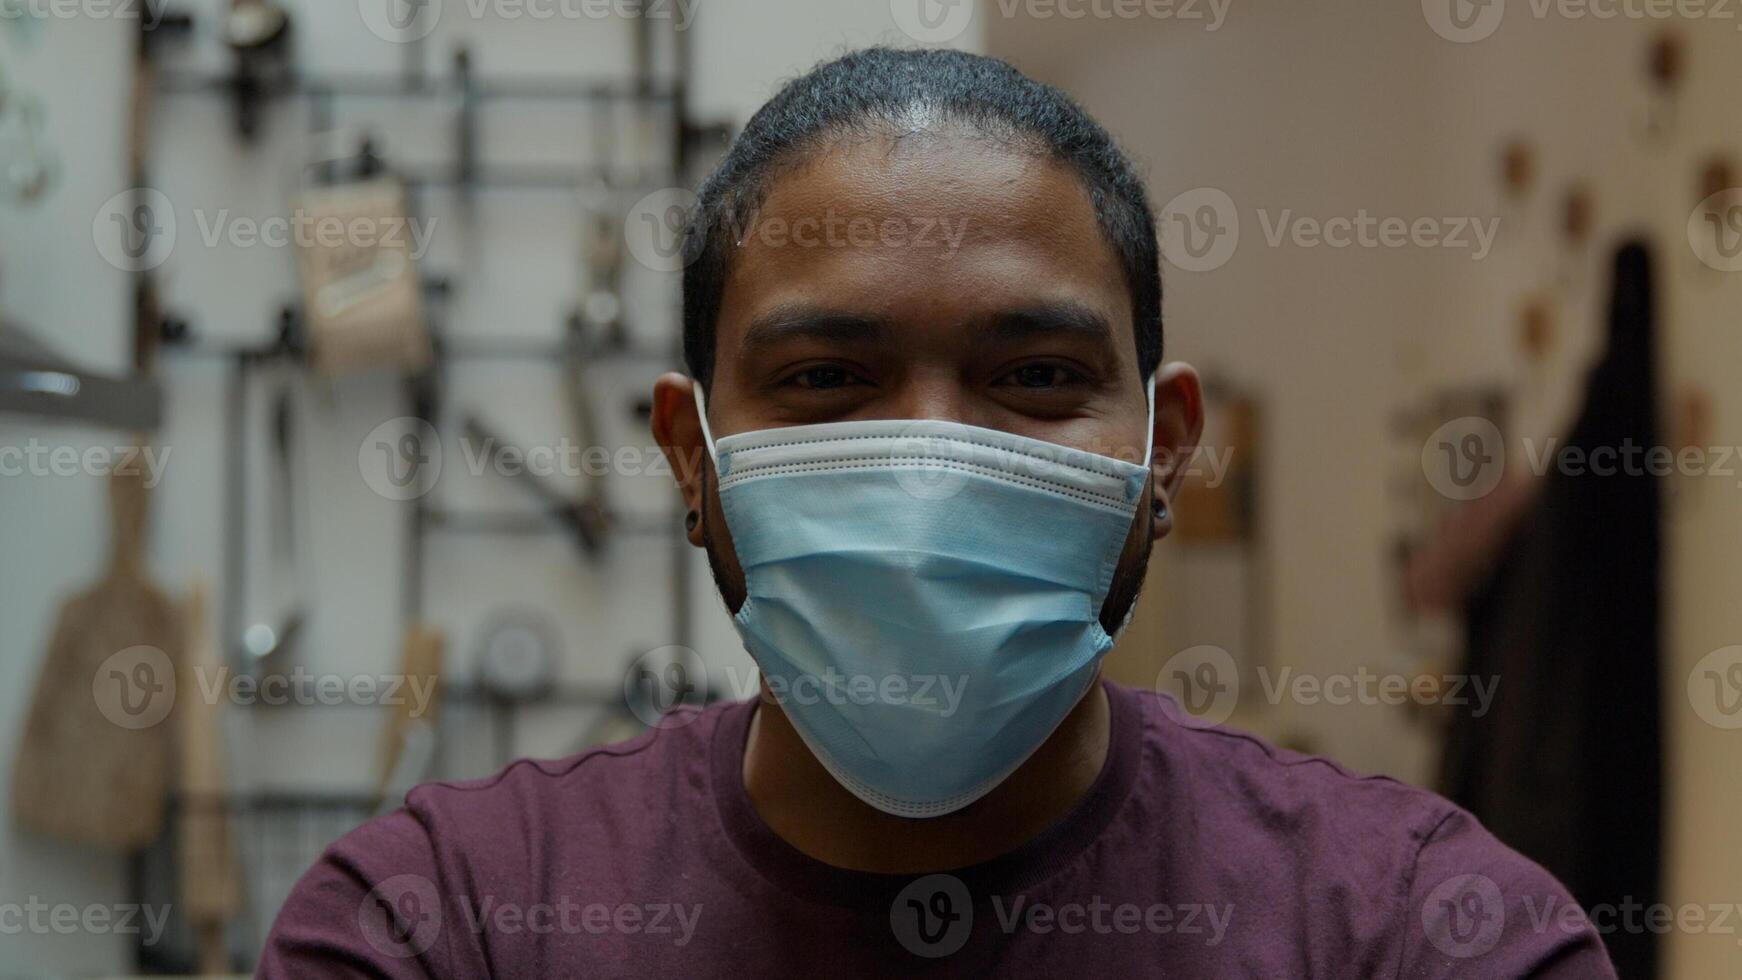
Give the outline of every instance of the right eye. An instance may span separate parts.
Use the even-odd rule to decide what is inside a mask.
[[[810,389],[823,390],[834,389],[857,383],[857,379],[846,368],[836,365],[817,365],[794,372],[783,379],[782,384]]]

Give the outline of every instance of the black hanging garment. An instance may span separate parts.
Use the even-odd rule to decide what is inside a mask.
[[[1587,379],[1585,404],[1569,436],[1557,446],[1533,508],[1521,520],[1486,579],[1475,588],[1467,604],[1467,672],[1498,685],[1489,713],[1479,719],[1460,708],[1452,720],[1443,760],[1442,789],[1505,842],[1553,872],[1588,910],[1607,905],[1600,927],[1621,978],[1654,977],[1655,936],[1637,907],[1631,914],[1635,929],[1623,929],[1622,909],[1659,902],[1662,748],[1660,729],[1660,486],[1647,465],[1646,449],[1659,445],[1655,419],[1652,260],[1646,245],[1635,240],[1616,252],[1607,350]]]

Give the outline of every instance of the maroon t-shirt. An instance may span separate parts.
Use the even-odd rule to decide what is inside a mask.
[[[1108,758],[1092,789],[1070,815],[1033,841],[992,861],[935,875],[877,875],[837,869],[801,854],[760,821],[742,786],[741,761],[753,703],[720,704],[678,716],[678,724],[561,761],[520,761],[488,780],[419,786],[401,809],[337,841],[296,887],[269,937],[259,975],[269,979],[341,976],[502,978],[906,976],[1280,978],[1613,978],[1600,940],[1561,886],[1542,869],[1501,845],[1468,814],[1431,794],[1385,778],[1355,776],[1327,761],[1280,751],[1249,735],[1196,725],[1170,698],[1109,685],[1112,735]]]

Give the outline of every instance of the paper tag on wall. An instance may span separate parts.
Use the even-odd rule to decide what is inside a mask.
[[[432,357],[422,309],[420,283],[413,260],[403,184],[388,176],[365,181],[306,190],[296,205],[311,232],[299,239],[299,265],[312,362],[317,369],[330,375],[379,366],[395,366],[412,373],[424,368]]]

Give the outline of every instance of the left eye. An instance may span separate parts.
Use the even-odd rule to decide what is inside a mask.
[[[1052,364],[1030,364],[1017,368],[1007,376],[1010,382],[1020,387],[1034,389],[1043,389],[1068,384],[1080,379],[1080,375],[1060,365]]]
[[[835,389],[854,383],[855,379],[847,369],[833,365],[820,365],[801,370],[788,377],[788,383],[801,388],[816,389]]]

